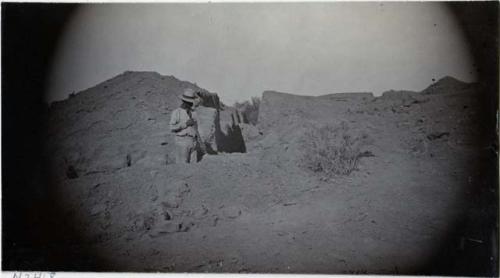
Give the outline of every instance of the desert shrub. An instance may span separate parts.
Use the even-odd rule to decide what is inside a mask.
[[[261,100],[257,97],[253,97],[252,96],[251,101],[245,101],[241,103],[235,103],[235,107],[242,113],[244,118],[244,122],[249,123],[255,125],[257,124],[259,109]]]
[[[370,141],[367,134],[358,134],[350,129],[346,122],[342,122],[340,125],[328,125],[317,128],[312,128],[304,134],[302,142],[303,151],[302,166],[309,170],[323,175],[328,177],[332,177],[338,175],[349,175],[352,171],[356,170],[360,158],[364,156],[371,156],[370,152],[362,152],[362,147]]]

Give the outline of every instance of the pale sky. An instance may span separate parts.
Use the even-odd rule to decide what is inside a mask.
[[[345,92],[373,92],[376,96],[389,89],[422,90],[435,79],[449,75],[468,82],[476,81],[472,58],[458,22],[443,3],[397,3],[369,3],[339,2],[334,3],[273,3],[177,4],[89,4],[82,7],[66,27],[66,34],[59,46],[51,79],[49,101],[64,99],[73,91],[77,92],[93,86],[126,71],[153,71],[195,83],[210,91],[218,93],[224,103],[228,104],[261,95],[266,89],[304,95],[317,95]]]

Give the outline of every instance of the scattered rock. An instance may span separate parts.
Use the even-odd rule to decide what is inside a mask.
[[[361,152],[359,155],[360,159],[362,157],[375,157],[375,155],[370,151],[363,151],[365,152]]]
[[[177,232],[179,231],[179,225],[181,224],[171,221],[170,221],[161,225],[156,228],[150,234],[149,232],[149,236],[153,238],[164,235]]]
[[[93,206],[90,211],[91,216],[94,216],[99,214],[105,211],[106,209],[106,205],[104,204],[97,204]]]
[[[70,165],[67,167],[66,174],[67,178],[70,179],[74,179],[78,178],[78,174],[74,166]]]
[[[165,156],[165,163],[166,165],[175,164],[175,158],[174,156],[167,153]]]
[[[217,216],[215,216],[212,221],[211,227],[212,226],[214,227],[217,226],[218,220],[219,222],[219,217]]]
[[[172,185],[170,190],[167,189],[162,195],[161,197],[162,201],[162,205],[166,208],[178,208],[181,204],[187,193],[191,192],[190,191],[188,184],[184,182],[178,182],[180,183],[175,183]]]
[[[165,208],[178,208],[180,205],[182,201],[182,199],[177,196],[173,195],[170,195],[169,197],[168,195],[162,203],[162,206]]]
[[[98,183],[94,185],[93,184],[92,189],[97,189],[100,185],[101,187],[102,183]]]
[[[197,218],[202,218],[209,212],[208,208],[203,205],[202,204],[201,208],[198,208],[194,213],[194,217]]]
[[[154,230],[149,233],[149,236],[153,238],[156,237],[163,235],[180,232],[188,232],[195,224],[191,222],[186,223],[178,221],[165,221],[164,223],[157,226]]]
[[[133,223],[131,229],[132,231],[139,232],[143,232],[151,230],[155,225],[156,223],[156,218],[154,213],[150,212],[146,213],[141,213],[136,215],[132,217],[133,219]]]
[[[447,137],[451,134],[448,132],[434,132],[436,133],[432,133],[428,135],[427,134],[427,138],[430,140],[434,140],[439,139],[443,137]]]
[[[129,167],[131,166],[132,162],[131,156],[132,155],[128,154],[126,156],[126,166]]]
[[[241,211],[239,208],[235,207],[227,207],[222,210],[222,212],[224,217],[232,219],[239,217],[241,215]]]
[[[162,214],[163,214],[165,220],[167,220],[167,221],[172,219],[172,215],[169,211],[165,209]]]
[[[99,225],[99,227],[103,230],[107,230],[112,224],[111,219],[111,215],[109,211],[105,211],[104,216],[104,218]]]
[[[191,229],[190,228],[194,226],[195,224],[192,222],[185,224],[181,222],[181,223],[178,224],[178,232],[187,232]]]

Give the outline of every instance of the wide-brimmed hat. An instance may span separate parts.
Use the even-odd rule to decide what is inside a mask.
[[[184,93],[182,93],[181,99],[184,101],[191,103],[195,103],[194,102],[196,98],[196,93],[193,91],[194,90],[189,88],[184,90]]]
[[[185,89],[182,96],[180,98],[184,101],[191,103],[194,103],[195,101],[196,95],[193,89],[187,88],[189,89]]]

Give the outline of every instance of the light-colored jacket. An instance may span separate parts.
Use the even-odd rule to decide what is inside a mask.
[[[171,116],[170,125],[170,129],[174,132],[176,136],[185,137],[183,136],[188,136],[196,138],[198,133],[197,128],[197,115],[195,111],[191,110],[191,117],[189,115],[186,110],[181,108],[177,108],[172,112]],[[191,126],[187,126],[187,121],[191,118],[195,121],[195,124]]]

